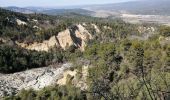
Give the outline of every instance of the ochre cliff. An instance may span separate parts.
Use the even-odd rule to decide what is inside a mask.
[[[84,51],[84,50],[86,46],[86,42],[94,38],[92,36],[81,24],[77,24],[79,25],[75,25],[74,28],[67,29],[63,31],[58,33],[56,36],[52,36],[49,40],[46,40],[41,43],[37,43],[37,42],[30,44],[28,44],[16,42],[16,44],[26,49],[31,50],[42,51],[46,51],[48,52],[51,48],[56,47],[54,46],[60,47],[65,50],[71,46],[74,46],[78,48],[82,51]]]

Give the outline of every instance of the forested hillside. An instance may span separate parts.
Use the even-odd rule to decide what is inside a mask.
[[[130,30],[133,34],[133,25],[127,24],[121,21],[117,20],[115,20],[112,22],[108,19],[93,18],[91,17],[74,14],[73,15],[53,16],[49,16],[41,14],[36,14],[26,15],[19,13],[12,12],[7,10],[1,9],[0,14],[1,14],[0,19],[1,27],[0,31],[1,35],[1,49],[2,53],[7,52],[4,54],[2,54],[1,63],[2,69],[1,67],[1,72],[14,72],[35,67],[40,67],[45,66],[52,63],[54,60],[53,54],[50,52],[46,53],[46,52],[39,53],[36,51],[32,51],[24,50],[24,48],[20,48],[16,43],[15,41],[17,41],[23,43],[30,44],[34,42],[41,42],[45,40],[47,40],[54,35],[56,35],[61,31],[65,30],[67,28],[71,28],[76,24],[80,23],[84,23],[88,24],[85,26],[89,31],[90,33],[94,35],[94,40],[103,41],[108,41],[113,40],[117,37],[125,37],[129,32]],[[55,61],[58,63],[66,61],[67,56],[66,58],[63,53],[67,51],[57,50],[59,53],[59,59],[57,55],[57,57]],[[93,29],[92,23],[94,23],[104,32],[108,32],[108,34],[102,34],[105,36],[100,36],[101,34],[96,33],[94,27]],[[106,26],[113,27],[113,30],[109,30],[104,28],[103,26]],[[33,54],[31,53],[36,53],[36,55],[42,56],[42,58],[34,58],[35,54],[31,55]],[[17,19],[21,21],[23,24],[19,25],[17,21]],[[34,61],[30,61],[30,57],[26,57],[31,56],[33,60]],[[19,65],[21,67],[16,67]],[[17,62],[20,61],[22,62]]]
[[[95,18],[74,13],[57,16],[50,16],[42,14],[25,14],[17,13],[2,9],[0,9],[0,36],[1,40],[0,49],[0,73],[9,74],[23,71],[39,67],[39,68],[56,64],[61,64],[65,62],[71,62],[74,66],[68,70],[77,73],[73,75],[65,73],[62,78],[57,80],[56,85],[51,85],[39,90],[29,89],[24,89],[18,92],[12,92],[10,96],[8,93],[4,92],[3,100],[129,100],[170,100],[170,27],[154,24],[129,24],[119,19],[99,18]],[[36,49],[33,50],[23,46],[18,45],[19,43],[29,45],[35,44],[52,43],[49,39],[54,36],[57,44],[53,46],[47,51],[39,51]],[[61,43],[65,43],[64,48],[63,48]],[[0,86],[3,86],[2,82],[0,80]],[[67,43],[59,41],[62,39],[61,41],[67,41]],[[86,49],[81,49],[82,45]],[[24,80],[23,76],[20,80]],[[0,88],[2,92],[4,88]]]

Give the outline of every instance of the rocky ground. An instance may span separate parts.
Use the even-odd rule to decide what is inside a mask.
[[[50,85],[56,84],[57,80],[61,78],[65,70],[70,68],[73,65],[70,63],[64,63],[66,64],[58,65],[53,65],[46,67],[35,69],[25,71],[12,74],[1,74],[0,77],[0,97],[9,95],[14,94],[15,94],[20,90],[24,88],[24,89],[28,89],[32,88],[36,90],[38,90]]]

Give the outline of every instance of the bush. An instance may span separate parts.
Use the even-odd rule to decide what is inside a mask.
[[[164,26],[163,25],[160,29],[160,33],[162,36],[169,37],[170,35],[170,27]]]
[[[86,96],[83,92],[76,88],[70,85],[66,86],[59,86],[47,87],[39,91],[31,90],[33,89],[27,90],[21,90],[19,94],[15,96],[6,97],[3,99],[8,100],[87,100]]]

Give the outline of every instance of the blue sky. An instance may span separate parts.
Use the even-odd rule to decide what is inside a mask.
[[[41,7],[41,6],[45,7],[56,6],[54,7],[61,6],[65,6],[80,5],[95,4],[100,4],[111,3],[124,2],[129,1],[133,1],[131,0],[0,0],[0,5],[1,7],[8,6],[17,6],[21,7],[32,6],[36,6]]]

